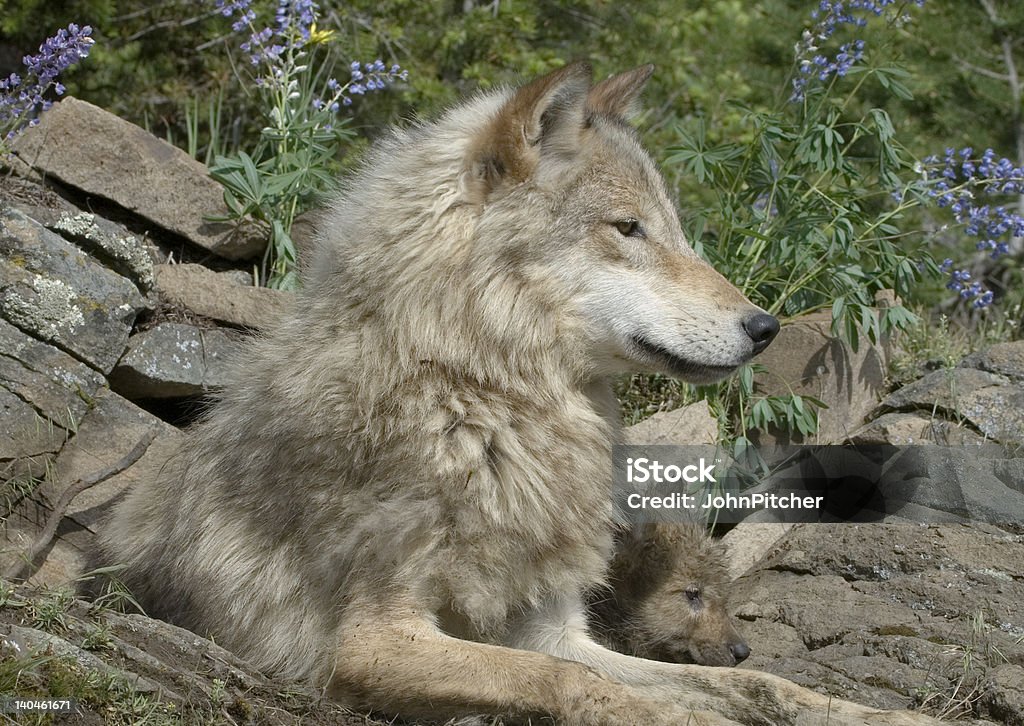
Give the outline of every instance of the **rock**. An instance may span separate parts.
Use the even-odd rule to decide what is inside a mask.
[[[83,491],[72,502],[65,516],[92,535],[97,531],[109,507],[127,488],[155,473],[177,449],[184,437],[183,433],[109,390],[103,390],[97,396],[93,406],[81,423],[73,438],[64,446],[56,460],[53,477],[42,485],[40,493],[53,503],[67,485],[116,463],[150,432],[158,433],[141,458],[125,470]]]
[[[182,306],[198,314],[223,323],[256,329],[263,328],[281,314],[291,296],[286,292],[265,288],[239,285],[237,276],[232,273],[218,273],[196,264],[179,264],[175,265],[159,265],[155,267],[156,289],[163,298],[173,304]]]
[[[131,337],[127,350],[110,375],[112,389],[129,398],[169,398],[201,395],[225,382],[225,364],[235,340],[228,332],[219,329],[205,330],[189,325],[173,323],[164,323]]]
[[[718,427],[717,420],[712,415],[706,401],[702,401],[670,411],[658,413],[626,429],[624,435],[627,442],[634,445],[712,445],[717,441]]]
[[[14,209],[0,210],[0,315],[21,329],[41,339],[55,344],[103,373],[109,372],[122,353],[137,312],[145,308],[146,302],[131,282],[96,262],[80,249]]]
[[[766,555],[771,549],[794,525],[789,523],[742,521],[721,538],[728,551],[728,568],[730,577],[734,579],[745,573]]]
[[[216,643],[168,623],[135,614],[124,614],[107,607],[96,606],[47,590],[21,585],[12,588],[0,604],[0,658],[19,695],[75,696],[79,683],[88,684],[89,698],[79,698],[79,714],[72,722],[86,724],[155,722],[181,724],[259,724],[263,726],[384,726],[384,722],[365,714],[356,714],[304,684],[268,678]],[[60,614],[60,623],[33,622],[29,613]]]
[[[984,692],[981,709],[1000,723],[1019,723],[1021,664],[1024,660],[1024,624],[1018,602],[1024,597],[1024,539],[985,525],[795,525],[758,564],[733,584],[731,603],[752,656],[740,666],[771,672],[815,689],[875,706],[906,707],[932,693],[931,706],[941,709],[954,693]],[[964,660],[970,659],[972,668],[965,673]]]
[[[790,626],[798,632],[806,647],[812,651],[840,641],[847,633],[860,631],[868,622],[873,627],[887,627],[906,626],[908,614],[903,608],[857,591],[843,577],[836,575],[822,575],[812,578],[798,576],[792,573],[763,570],[744,578],[741,586],[742,596],[733,598],[738,602],[746,603],[736,610],[736,615],[742,620],[765,618]]]
[[[54,347],[32,338],[0,318],[0,412],[0,462],[38,456],[58,451],[70,433],[77,428],[105,381],[96,371]]]
[[[817,443],[836,443],[846,440],[851,432],[860,426],[884,393],[888,355],[885,344],[875,345],[863,336],[857,352],[831,333],[831,315],[827,313],[814,313],[785,324],[774,342],[755,361],[768,371],[755,377],[756,391],[769,395],[786,395],[790,393],[812,396],[823,401],[830,407],[819,411],[819,430],[813,441]],[[780,437],[773,433],[760,432],[759,443],[769,443]]]
[[[850,436],[850,443],[861,445],[909,445],[932,444],[947,446],[973,446],[993,455],[1001,453],[1003,448],[980,436],[969,429],[942,418],[932,417],[923,413],[914,412],[910,413],[887,413],[868,423]]]
[[[15,182],[13,190],[21,195],[10,200],[10,205],[47,228],[81,247],[105,265],[134,282],[142,292],[148,291],[153,285],[152,265],[160,258],[159,250],[152,243],[133,234],[122,224],[111,221],[91,212],[83,212],[68,201],[49,190],[26,180],[12,177],[4,181],[8,186]]]
[[[88,669],[108,677],[120,677],[124,682],[128,682],[128,674],[109,665],[97,656],[55,635],[36,629],[13,625],[8,627],[8,631],[4,638],[5,643],[20,653],[46,654],[74,661],[78,667]],[[138,690],[144,692],[156,692],[160,690],[156,684],[137,676],[131,679],[137,683]]]
[[[116,464],[150,432],[157,434],[139,459],[123,470],[80,492],[68,506],[54,540],[30,574],[32,583],[51,586],[67,584],[82,574],[95,535],[110,507],[128,487],[155,473],[177,449],[183,436],[181,432],[104,388],[98,391],[91,405],[34,489],[10,513],[4,529],[4,567],[23,554],[41,532],[65,489],[74,483]]]
[[[962,398],[960,410],[963,416],[989,438],[1011,445],[1024,443],[1024,388],[1017,386],[997,386],[972,392]]]
[[[93,214],[84,212],[73,214],[64,212],[55,215],[55,219],[44,223],[48,228],[61,234],[67,239],[77,242],[99,259],[107,263],[112,269],[134,281],[144,293],[154,285],[153,263],[149,251],[139,238],[119,229],[119,225],[109,222]]]
[[[1024,388],[1013,385],[1007,377],[970,368],[956,368],[933,372],[886,397],[878,409],[882,411],[914,409],[937,410],[970,422],[985,436],[1003,443],[1024,442]]]
[[[989,675],[982,701],[984,707],[991,716],[1007,726],[1024,726],[1024,669],[1020,665],[1008,664],[1003,664],[993,670]]]
[[[965,394],[982,388],[1009,384],[1009,380],[1005,377],[968,368],[955,368],[935,371],[909,384],[887,396],[880,404],[879,410],[908,410],[919,409],[930,411],[936,408],[953,413],[957,411],[963,400]]]
[[[960,367],[973,368],[1006,376],[1017,381],[1024,381],[1024,341],[1016,341],[995,344],[986,349],[967,356],[960,364]]]
[[[237,229],[232,223],[208,221],[227,214],[222,187],[210,177],[205,166],[182,151],[142,129],[84,101],[67,96],[41,117],[41,123],[17,136],[12,146],[20,158],[37,171],[90,194],[111,200],[130,212],[209,251],[229,259],[241,259],[255,256],[266,246],[266,236],[253,225]]]

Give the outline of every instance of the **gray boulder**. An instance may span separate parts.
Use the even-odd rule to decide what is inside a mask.
[[[913,411],[906,413],[886,413],[871,421],[850,436],[849,443],[869,445],[914,445],[931,444],[947,446],[966,446],[975,447],[993,455],[1003,453],[1002,447],[990,440],[976,433],[969,427],[930,413]]]
[[[812,443],[836,443],[846,440],[850,433],[861,425],[885,391],[888,350],[884,344],[876,345],[864,338],[856,350],[831,333],[831,316],[827,313],[815,313],[785,324],[774,342],[754,361],[768,370],[755,378],[757,392],[769,395],[786,395],[792,393],[816,397],[829,407],[819,411],[819,430]],[[780,439],[774,432],[761,432],[758,443],[771,443]],[[782,437],[781,442],[800,442],[799,438]]]
[[[984,350],[967,356],[960,364],[961,367],[978,369],[1006,376],[1016,381],[1024,381],[1024,340],[995,344]]]
[[[164,323],[134,336],[129,340],[127,350],[110,375],[110,383],[114,390],[130,399],[147,398],[169,398],[200,395],[223,384],[227,358],[234,346],[235,338],[226,331],[217,329],[205,330],[189,325],[173,323]]]
[[[874,706],[924,708],[930,714],[946,708],[959,696],[973,695],[966,714],[992,719],[973,723],[1023,723],[1019,693],[1024,655],[1024,627],[1018,602],[1024,597],[1020,538],[986,525],[919,525],[897,524],[843,525],[806,524],[794,526],[760,563],[733,584],[732,603],[752,656],[739,667],[768,671],[818,690]]]
[[[116,271],[135,282],[143,292],[150,290],[154,284],[153,261],[145,244],[137,237],[128,233],[117,225],[91,213],[82,212],[75,214],[61,212],[48,222],[43,222],[48,228],[79,244],[98,258],[104,261]]]
[[[266,234],[253,225],[237,226],[226,222],[213,222],[209,218],[227,215],[222,187],[210,177],[205,166],[184,152],[141,128],[89,103],[66,96],[41,117],[41,124],[18,135],[13,144],[14,150],[32,169],[88,193],[111,200],[129,212],[222,257],[240,259],[255,256],[266,246]]]
[[[135,317],[147,304],[134,284],[97,262],[79,248],[18,211],[8,207],[0,210],[0,316],[39,339],[51,342],[103,373],[109,372],[122,353]]]
[[[706,401],[702,400],[693,404],[665,412],[660,412],[626,429],[624,434],[626,442],[636,445],[712,445],[717,441],[718,423],[711,413]]]
[[[939,411],[951,418],[963,420],[971,424],[986,437],[1003,443],[1024,442],[1024,388],[1015,385],[1005,376],[969,368],[955,368],[934,372],[892,393],[881,402],[881,411],[904,410]]]
[[[169,303],[186,308],[199,315],[216,321],[246,328],[261,329],[277,318],[283,311],[292,294],[286,292],[242,284],[237,271],[216,272],[198,264],[164,264],[155,266],[156,289],[161,297]]]
[[[43,472],[47,463],[77,427],[105,381],[96,371],[54,347],[34,339],[0,318],[0,479],[6,480],[24,474],[36,476]]]

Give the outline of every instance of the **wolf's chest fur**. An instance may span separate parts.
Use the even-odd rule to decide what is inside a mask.
[[[490,426],[449,432],[448,437],[460,440],[452,445],[449,465],[461,472],[446,479],[454,484],[444,492],[445,508],[452,521],[442,547],[453,566],[440,569],[440,580],[453,605],[484,631],[499,627],[512,609],[518,609],[559,593],[580,592],[602,580],[611,549],[610,442],[612,424],[598,414],[585,398],[569,396],[568,400],[548,402],[545,414],[523,415],[529,408],[517,402],[515,417],[500,422],[491,417]],[[492,402],[487,411],[502,410]]]
[[[539,385],[533,396],[461,386],[426,377],[392,392],[404,402],[394,407],[394,427],[386,435],[387,421],[377,418],[371,438],[379,443],[385,435],[390,449],[382,458],[404,461],[416,458],[401,488],[376,492],[377,500],[395,498],[410,502],[405,509],[433,513],[422,529],[430,534],[432,556],[417,558],[421,565],[412,576],[421,595],[455,616],[476,637],[498,638],[507,615],[558,593],[581,592],[602,579],[611,548],[610,445],[617,423],[603,411],[606,403],[579,389],[548,390]],[[375,480],[351,481],[349,487],[377,489]]]

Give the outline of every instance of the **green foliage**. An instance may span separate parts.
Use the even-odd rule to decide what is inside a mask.
[[[312,203],[328,176],[352,163],[356,151],[389,123],[417,113],[428,117],[474,90],[536,76],[577,57],[590,58],[599,76],[651,61],[659,67],[645,94],[646,113],[638,123],[656,157],[669,157],[666,174],[684,209],[684,224],[699,250],[756,301],[786,318],[810,310],[830,310],[835,331],[855,343],[913,324],[914,316],[899,306],[874,316],[874,291],[888,286],[923,308],[950,304],[924,243],[953,258],[963,241],[952,228],[927,238],[917,232],[943,226],[949,219],[922,206],[925,192],[914,186],[895,203],[888,194],[911,179],[910,161],[952,146],[1024,151],[1024,132],[1007,65],[1024,57],[1024,5],[1007,0],[988,3],[929,0],[909,24],[875,22],[857,32],[868,42],[867,63],[800,104],[787,104],[795,43],[809,21],[815,0],[641,0],[627,5],[600,0],[524,0],[437,2],[406,0],[322,0],[320,25],[336,32],[336,45],[352,58],[381,58],[413,69],[409,83],[356,108],[335,139],[317,135],[301,120],[273,138],[259,108],[274,108],[250,85],[231,82],[246,59],[223,52],[239,41],[209,4],[150,3],[143,0],[69,0],[63,3],[0,1],[0,30],[15,47],[34,49],[40,26],[59,27],[71,22],[94,25],[97,42],[87,64],[68,72],[68,89],[189,147],[191,153],[214,163],[236,214],[256,216],[273,236],[271,255],[289,265],[295,256],[287,231],[294,212]],[[742,437],[745,427],[785,424],[798,431],[812,427],[815,402],[743,392],[736,380],[732,391],[711,390],[712,406],[734,414],[728,433]],[[677,384],[648,379],[628,385],[631,414],[640,415],[658,407],[643,397],[661,395],[681,404],[698,394]],[[978,262],[971,270],[1012,303],[1024,284],[1018,258],[1014,264]],[[288,286],[294,279],[268,259],[266,277]],[[255,0],[263,16],[277,4],[271,0]]]
[[[914,325],[918,318],[899,303],[876,310],[876,294],[891,288],[903,300],[912,296],[921,277],[940,272],[926,247],[926,234],[906,225],[908,212],[929,200],[925,189],[916,186],[912,157],[901,143],[887,111],[859,103],[858,93],[869,83],[898,98],[910,97],[906,72],[895,65],[854,66],[845,79],[834,76],[811,86],[803,99],[780,100],[770,111],[737,105],[750,132],[746,141],[713,143],[702,118],[678,126],[678,144],[669,149],[668,163],[679,165],[709,191],[710,202],[684,220],[694,247],[753,301],[771,313],[786,318],[829,309],[834,333],[857,349],[862,335],[876,342],[888,333]],[[817,412],[825,404],[805,395],[768,396],[758,392],[754,384],[756,366],[748,366],[734,379],[705,392],[730,416],[732,436],[744,447],[750,430],[774,427],[807,437],[817,431]],[[911,192],[892,194],[910,184]]]
[[[69,589],[62,588],[58,589],[45,591],[40,597],[29,602],[28,607],[28,618],[34,627],[49,631],[63,630],[66,626],[64,617],[74,601],[74,595]]]
[[[296,250],[290,232],[297,214],[313,205],[318,196],[333,185],[335,160],[345,141],[353,135],[347,130],[347,120],[336,117],[342,101],[352,103],[348,91],[364,86],[358,64],[351,81],[342,85],[332,77],[333,59],[323,52],[334,34],[295,18],[284,32],[260,44],[251,39],[247,51],[255,79],[254,105],[265,114],[265,121],[251,155],[243,150],[228,156],[215,156],[210,175],[224,186],[229,220],[255,219],[267,227],[269,239],[261,271],[261,283],[280,289],[293,289],[298,286]],[[375,84],[382,74],[366,69],[369,84]]]

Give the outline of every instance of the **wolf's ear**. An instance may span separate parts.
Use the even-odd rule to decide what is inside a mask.
[[[542,153],[571,154],[578,146],[580,133],[584,127],[586,100],[593,76],[589,63],[575,62],[519,88],[505,103],[477,142],[470,156],[469,176],[483,198],[503,180],[525,181],[535,169]]]
[[[654,65],[648,64],[610,77],[596,84],[590,91],[587,98],[587,108],[592,111],[622,118],[631,119],[640,113],[640,95],[645,85],[653,73]]]

